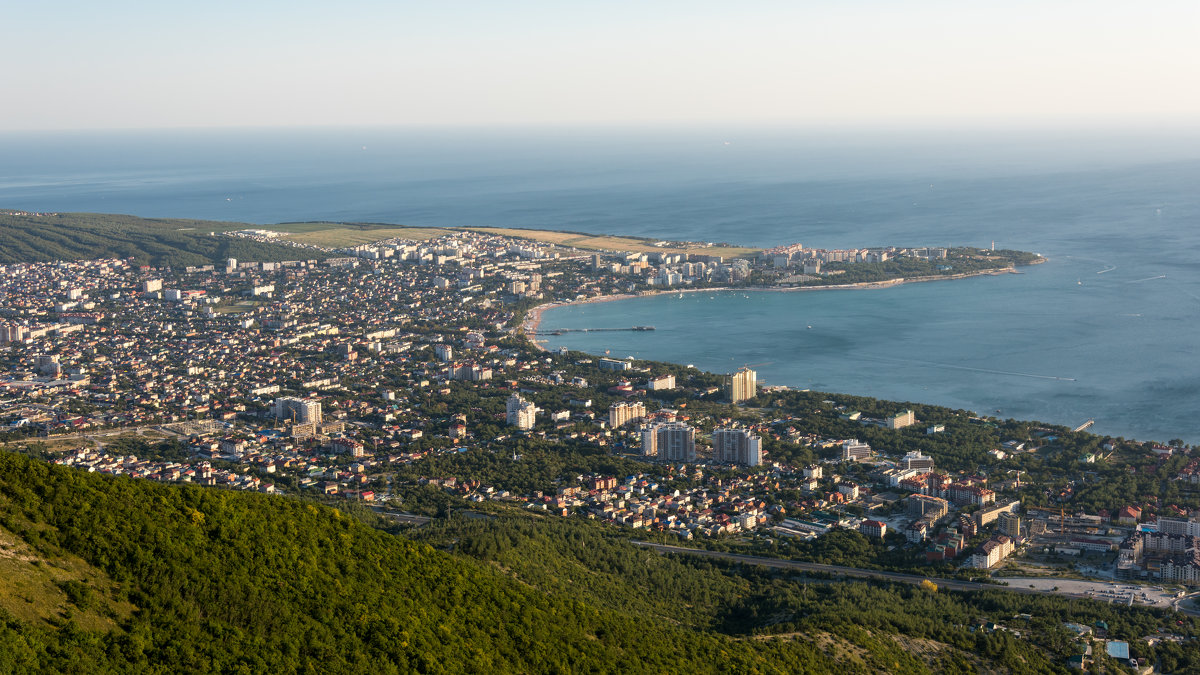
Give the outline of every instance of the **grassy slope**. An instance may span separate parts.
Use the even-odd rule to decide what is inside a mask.
[[[48,556],[41,554],[5,528],[0,528],[0,609],[23,621],[47,626],[56,625],[69,617],[84,630],[107,631],[116,627],[116,620],[128,619],[133,608],[128,602],[113,600],[114,584],[105,574],[75,556],[65,555]]]

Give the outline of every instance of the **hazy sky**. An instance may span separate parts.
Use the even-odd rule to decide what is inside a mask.
[[[1200,120],[1200,0],[872,1],[709,2],[702,0],[494,2],[248,0],[232,2],[16,0],[1,9],[0,130],[203,126],[758,123],[798,125],[1188,124]]]

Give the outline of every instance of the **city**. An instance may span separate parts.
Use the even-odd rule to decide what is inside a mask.
[[[1089,449],[1070,462],[1115,465],[1121,455],[1139,452],[1160,465],[1190,457],[1187,447],[1101,438],[1044,425],[1007,423],[943,409],[854,409],[864,401],[761,386],[749,367],[721,377],[677,366],[551,350],[531,340],[525,315],[540,303],[567,302],[665,285],[704,283],[695,273],[724,275],[724,284],[790,264],[772,252],[753,260],[683,262],[677,255],[632,267],[601,262],[612,257],[481,233],[458,233],[425,242],[396,240],[342,251],[343,257],[278,263],[228,262],[223,268],[152,269],[117,260],[6,265],[0,296],[6,372],[0,376],[0,414],[9,445],[85,471],[240,490],[359,502],[396,517],[437,514],[428,504],[446,500],[601,521],[667,542],[722,542],[722,550],[789,557],[802,546],[818,546],[831,533],[858,532],[875,550],[850,565],[921,571],[935,577],[996,578],[1013,585],[1028,577],[1068,578],[1088,570],[1097,580],[1134,579],[1184,586],[1200,583],[1199,512],[1171,504],[1129,504],[1088,514],[1069,502],[1077,480],[1036,481],[1020,468],[1070,434]],[[526,451],[566,446],[587,458],[567,472],[515,479]],[[1176,607],[1181,591],[1123,596],[1130,603]],[[976,455],[970,462],[934,451],[952,437],[961,450],[966,429]],[[1191,491],[1200,460],[1190,458],[1174,478]],[[1070,594],[1088,598],[1107,592],[1098,587]]]

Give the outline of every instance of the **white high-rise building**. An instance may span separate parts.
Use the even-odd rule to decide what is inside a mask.
[[[536,423],[536,415],[539,410],[536,405],[531,402],[525,401],[520,395],[514,394],[507,399],[506,408],[506,420],[508,425],[517,427],[520,429],[527,430],[533,428]]]
[[[721,463],[729,463],[750,466],[759,466],[762,462],[762,444],[760,438],[744,429],[722,428],[714,431],[713,435],[714,453],[714,461]]]
[[[323,420],[321,403],[317,400],[289,397],[275,399],[272,410],[276,418],[299,424],[320,424]]]
[[[657,457],[658,451],[656,425],[648,425],[640,428],[642,456],[647,457]]]
[[[734,374],[727,376],[726,381],[726,388],[729,399],[732,403],[739,403],[749,399],[756,395],[756,372],[744,366]]]

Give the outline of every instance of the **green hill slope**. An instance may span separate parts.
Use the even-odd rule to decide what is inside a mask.
[[[413,540],[368,526],[371,514],[355,515],[295,499],[90,474],[0,452],[0,564],[0,650],[0,672],[89,672],[652,673],[798,673],[1063,672],[1073,646],[1061,623],[1108,624],[1110,637],[1133,641],[1165,629],[1193,637],[1198,625],[1174,612],[1008,592],[931,593],[913,586],[843,582],[684,557],[662,556],[632,545],[609,527],[513,511],[482,518],[453,516],[412,532]],[[1200,641],[1136,648],[1182,672],[1200,664]],[[1004,622],[1017,632],[974,630],[987,621]]]
[[[104,477],[49,465],[18,455],[0,453],[0,524],[46,561],[78,556],[117,584],[97,591],[114,607],[129,601],[137,609],[127,618],[115,615],[116,628],[107,632],[86,629],[66,610],[47,628],[0,611],[0,670],[102,671],[135,669],[168,672],[243,670],[250,672],[658,672],[680,668],[701,672],[833,672],[839,670],[807,643],[792,641],[763,645],[677,626],[656,618],[612,611],[558,592],[546,592],[515,580],[493,567],[379,531],[333,509],[289,499]]]
[[[248,261],[273,261],[320,258],[327,257],[319,251],[220,235],[224,231],[256,227],[240,223],[170,219],[146,219],[123,215],[93,214],[16,215],[0,211],[0,263],[31,262],[90,259],[103,257],[134,258],[138,263],[160,266],[196,266],[223,261],[230,257]]]

